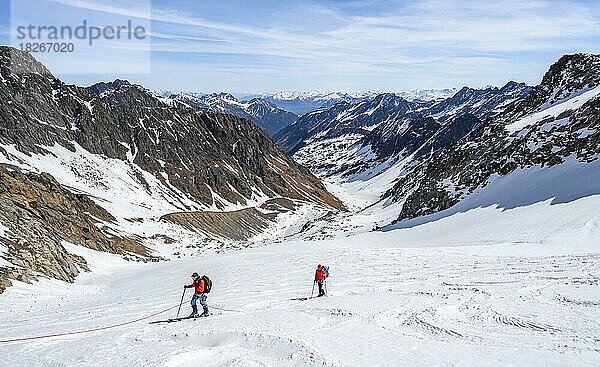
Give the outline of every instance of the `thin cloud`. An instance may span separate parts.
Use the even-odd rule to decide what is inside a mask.
[[[232,73],[226,68],[237,67],[241,69],[245,62],[264,73],[267,69],[273,76],[288,72],[294,77],[312,78],[317,85],[321,74],[335,72],[338,76],[371,75],[373,80],[384,84],[391,74],[410,74],[411,67],[415,74],[434,75],[445,72],[460,76],[497,69],[500,64],[519,60],[518,54],[539,53],[561,54],[570,50],[589,48],[600,35],[598,11],[583,3],[560,1],[449,1],[433,0],[410,2],[375,2],[368,7],[359,2],[338,6],[334,3],[315,2],[306,0],[290,5],[289,24],[284,26],[277,22],[253,22],[251,17],[244,24],[227,21],[227,15],[218,16],[206,10],[203,17],[179,9],[155,7],[150,12],[132,2],[126,6],[92,0],[52,0],[59,3],[87,10],[152,20],[152,50],[164,54],[188,55],[187,63],[208,71],[207,81],[217,82],[216,70],[222,69],[220,75]],[[217,57],[203,58],[197,56],[202,55],[225,55],[221,60]],[[239,55],[239,59],[232,63],[230,55]],[[252,5],[240,11],[253,12]],[[541,62],[530,58],[529,62]],[[168,63],[167,59],[156,62]]]

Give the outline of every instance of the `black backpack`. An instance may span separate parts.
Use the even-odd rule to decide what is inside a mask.
[[[210,280],[208,276],[204,275],[203,274],[202,279],[204,283],[204,293],[210,293],[212,286],[212,281]]]

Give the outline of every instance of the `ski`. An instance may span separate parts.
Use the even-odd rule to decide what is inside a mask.
[[[150,324],[169,323],[177,322],[190,319],[194,320],[196,319],[205,318],[209,316],[199,316],[195,317],[187,316],[188,317],[173,318],[164,320],[160,320],[151,322],[148,323]]]
[[[289,300],[291,301],[305,301],[310,299],[319,298],[321,297],[318,296],[315,296],[311,297],[307,297],[293,298]]]
[[[173,318],[164,320],[160,320],[151,322],[148,323],[150,324],[169,323],[181,321],[188,319],[191,319],[191,317],[182,317],[178,318]]]
[[[208,316],[188,316],[184,317],[174,318],[163,320],[154,321],[149,323],[150,324],[166,323],[170,323],[182,321],[191,319],[192,320],[201,319],[206,318],[210,316],[220,315],[223,313],[214,313],[210,312]]]

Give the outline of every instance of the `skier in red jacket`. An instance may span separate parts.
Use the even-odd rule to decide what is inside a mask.
[[[319,290],[319,294],[318,297],[324,296],[325,292],[323,288],[324,279],[328,276],[326,272],[323,268],[321,264],[319,264],[315,272],[315,276],[314,280],[318,285]]]
[[[205,289],[205,285],[203,280],[196,271],[192,275],[193,282],[188,285],[184,285],[184,288],[194,288],[195,292],[191,300],[192,312],[189,317],[207,317],[209,314],[208,307],[206,303],[207,295],[204,293]],[[197,301],[203,306],[203,314],[199,315],[198,316]]]

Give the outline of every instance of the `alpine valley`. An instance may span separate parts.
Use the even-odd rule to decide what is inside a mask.
[[[430,365],[459,366],[600,366],[600,247],[600,54],[566,54],[550,66],[537,86],[511,80],[497,87],[358,93],[284,92],[235,98],[231,93],[160,92],[122,79],[85,86],[65,84],[30,54],[0,46],[0,340],[0,360],[11,366],[183,366],[192,365],[345,366]],[[214,285],[207,302],[212,313],[207,319],[167,323],[157,317],[180,306],[181,286],[195,270],[210,275]],[[309,298],[316,263],[330,265],[327,297]]]

